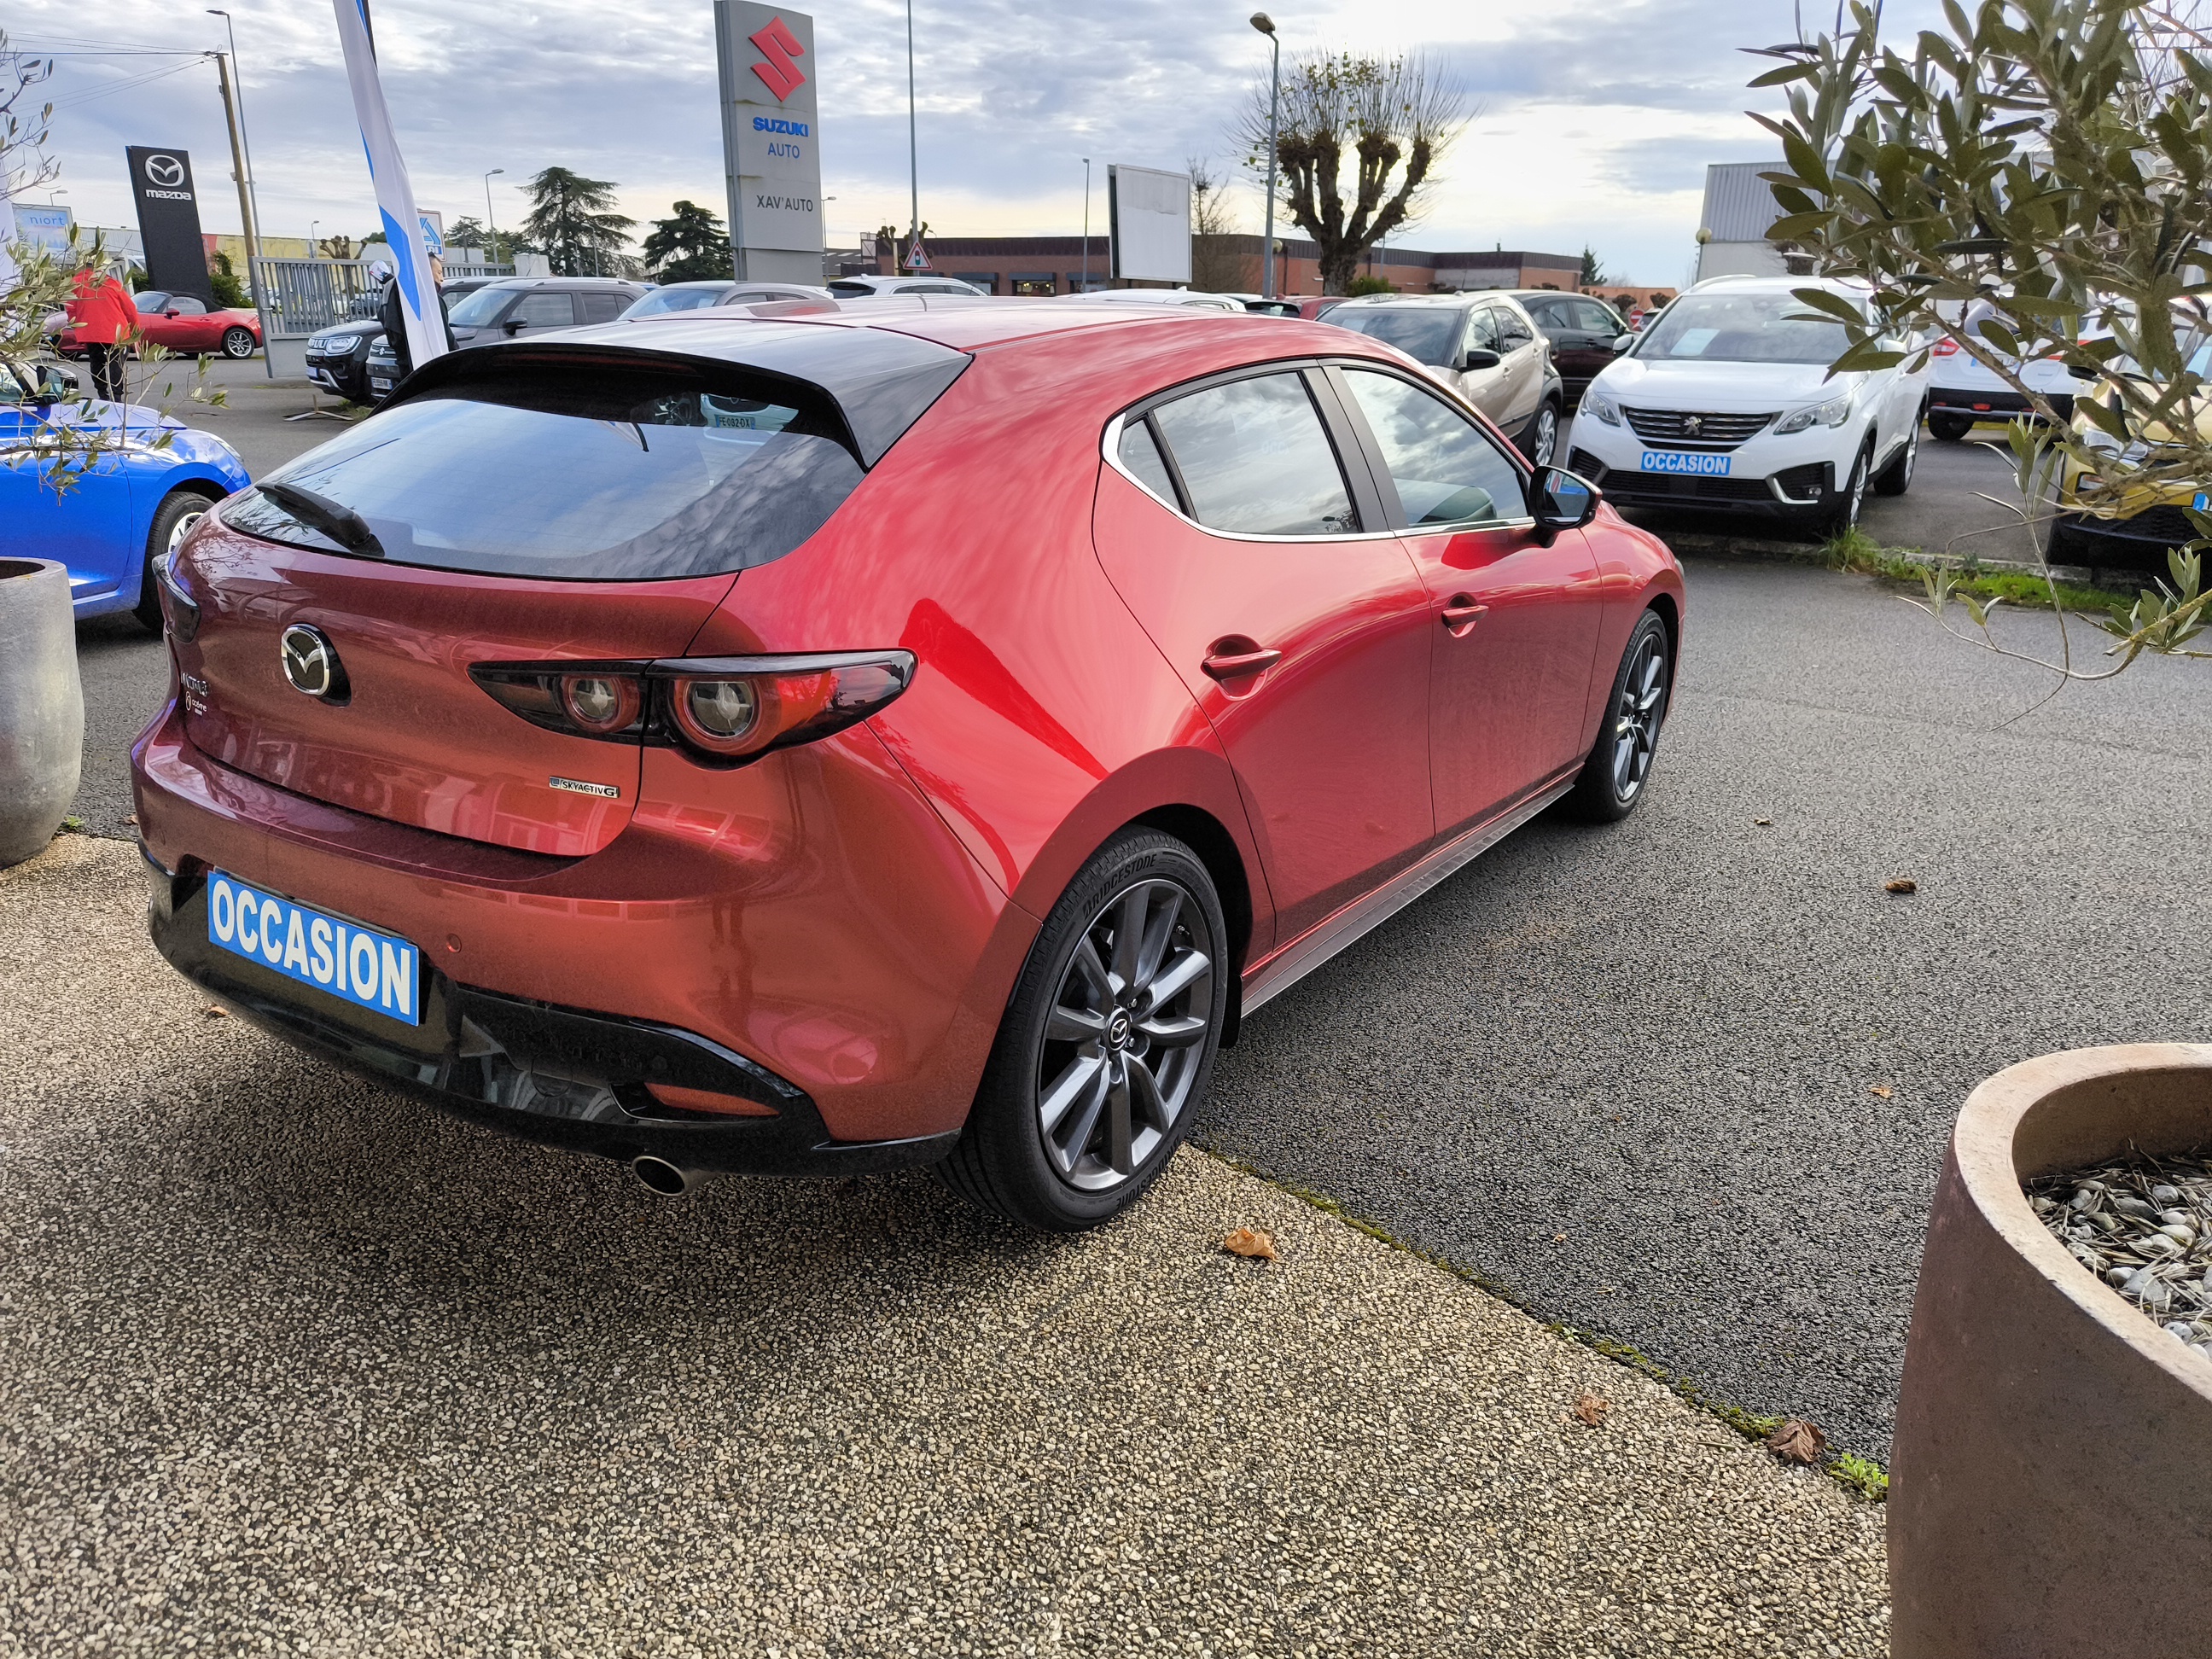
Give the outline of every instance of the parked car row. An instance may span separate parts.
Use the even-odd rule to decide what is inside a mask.
[[[251,308],[212,308],[193,295],[147,289],[132,295],[139,317],[139,344],[155,346],[179,356],[219,355],[232,359],[249,358],[262,348],[262,329],[258,312]],[[51,349],[59,356],[81,359],[87,355],[66,315],[58,311],[45,318],[42,330]]]

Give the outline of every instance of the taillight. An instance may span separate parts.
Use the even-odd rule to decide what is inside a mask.
[[[1937,338],[1932,348],[1932,356],[1936,357],[1948,357],[1956,354],[1960,349],[1959,343],[1948,337]]]
[[[689,659],[653,664],[647,673],[667,686],[667,708],[676,732],[688,746],[717,760],[741,761],[775,749],[816,740],[866,718],[901,695],[912,678],[915,659],[907,651],[799,656]]]
[[[902,693],[916,665],[913,653],[893,651],[609,663],[513,663],[474,665],[470,673],[492,698],[531,723],[570,735],[629,743],[678,744],[702,760],[734,765],[774,750],[816,740],[864,720]]]

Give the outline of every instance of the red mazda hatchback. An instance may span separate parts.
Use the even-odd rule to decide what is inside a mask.
[[[212,511],[161,573],[174,695],[133,753],[156,945],[212,996],[301,1047],[497,1128],[619,1158],[668,1192],[714,1170],[836,1174],[930,1163],[970,1199],[1045,1229],[1091,1226],[1131,1202],[1186,1134],[1238,1020],[1547,806],[1617,819],[1643,799],[1680,645],[1683,583],[1669,552],[1559,469],[1529,470],[1501,436],[1389,347],[1322,325],[1036,301],[927,300],[687,313],[441,357],[376,416]]]

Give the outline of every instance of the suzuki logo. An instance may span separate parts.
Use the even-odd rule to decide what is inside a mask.
[[[795,61],[805,51],[779,15],[775,17],[764,28],[748,38],[766,61],[753,64],[751,69],[781,103],[807,79]]]
[[[173,189],[183,185],[185,174],[185,166],[177,158],[165,155],[152,155],[146,158],[143,167],[148,182],[161,188]]]
[[[321,630],[308,625],[296,623],[285,628],[280,640],[280,660],[287,682],[303,694],[329,702],[343,701],[346,689],[345,677],[334,647]]]

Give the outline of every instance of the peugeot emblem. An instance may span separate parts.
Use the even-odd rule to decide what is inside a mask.
[[[149,182],[161,188],[173,189],[182,185],[185,175],[183,164],[174,157],[165,155],[154,155],[147,157],[144,165],[144,171]]]
[[[280,640],[280,659],[286,679],[298,691],[326,702],[341,702],[346,699],[347,684],[343,666],[331,641],[319,629],[307,624],[295,623],[285,628]]]
[[[1682,424],[1686,434],[1695,437],[1702,433],[1703,417],[1696,414],[1690,414],[1684,417]]]

